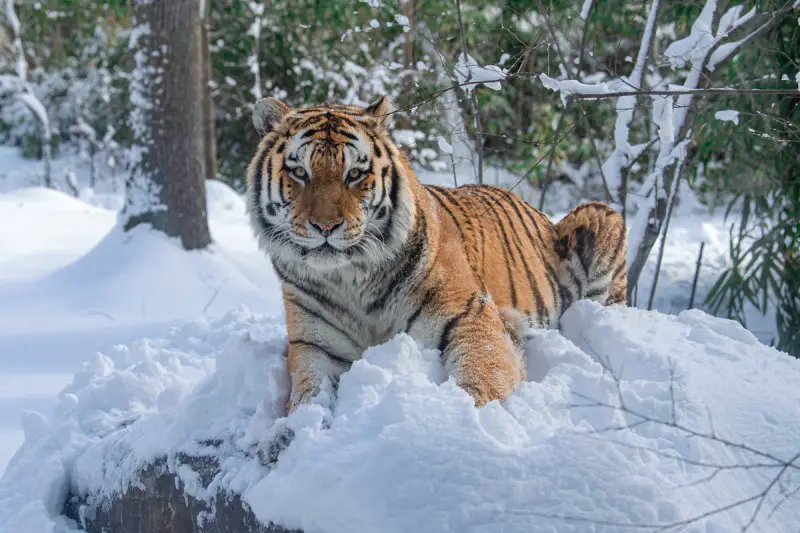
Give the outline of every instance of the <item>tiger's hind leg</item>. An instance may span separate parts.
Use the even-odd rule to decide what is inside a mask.
[[[623,218],[619,213],[600,202],[591,202],[577,207],[554,226],[557,234],[556,249],[560,260],[557,270],[561,303],[560,310],[562,314],[577,299],[591,299],[606,305],[626,303],[627,280],[626,257],[626,230]]]

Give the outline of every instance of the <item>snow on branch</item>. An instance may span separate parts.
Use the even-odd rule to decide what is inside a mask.
[[[501,88],[501,83],[506,79],[508,71],[499,66],[493,65],[481,65],[472,57],[468,54],[461,54],[454,68],[454,76],[458,83],[468,95],[477,85],[482,84],[491,89],[498,90]]]
[[[793,6],[791,1],[787,2],[783,7],[769,14],[767,21],[743,38],[735,42],[720,44],[712,54],[708,62],[707,69],[712,72],[716,70],[717,65],[734,55],[746,44],[754,38],[767,30],[781,18],[792,9],[800,8],[800,2],[795,0]],[[754,7],[748,13],[741,17],[737,17],[743,8],[743,6],[737,6],[729,9],[720,21],[720,28],[715,39],[718,43],[732,31],[747,22],[754,17],[756,8]],[[736,20],[731,22],[732,18]]]
[[[622,185],[623,180],[622,175],[624,170],[634,158],[631,147],[630,138],[630,125],[634,117],[636,98],[635,94],[624,94],[619,96],[616,105],[617,118],[615,122],[614,135],[615,148],[601,167],[604,176],[610,190],[617,192]],[[623,83],[633,88],[636,93],[641,87],[642,79],[655,31],[654,30],[660,7],[659,0],[655,0],[650,7],[647,20],[635,63],[630,76],[622,79]]]
[[[561,93],[562,102],[565,102],[567,97],[575,94],[586,96],[605,96],[612,92],[608,83],[588,84],[575,80],[568,80],[558,81],[543,73],[540,73],[539,78],[545,88]]]

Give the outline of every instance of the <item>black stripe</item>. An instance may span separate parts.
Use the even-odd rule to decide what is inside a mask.
[[[309,347],[316,349],[320,351],[328,357],[340,363],[346,364],[348,365],[352,364],[352,361],[332,353],[316,343],[303,340],[290,340],[288,344],[292,344],[299,345]]]
[[[263,162],[266,166],[266,172],[267,194],[267,201],[273,201],[272,190],[272,160],[266,161],[266,156]],[[265,150],[265,156],[267,155]]]
[[[466,252],[470,247],[472,247],[475,264],[478,261],[479,251],[475,237],[476,233],[474,227],[472,219],[467,212],[462,202],[455,197],[451,189],[443,187],[435,187],[437,191],[443,195],[449,202],[457,207],[463,218],[463,222],[467,227],[467,229],[472,239],[471,243],[465,239],[464,246]],[[464,236],[464,232],[462,231],[462,236]],[[467,257],[469,258],[469,253],[467,253]],[[477,271],[477,268],[473,269]]]
[[[605,276],[609,273],[612,267],[617,260],[624,245],[626,240],[626,232],[624,226],[620,232],[619,238],[614,251],[607,263],[606,268],[593,272],[589,279],[592,282]],[[618,265],[613,276],[612,275],[612,280],[618,275],[620,268]],[[624,259],[621,265],[625,265]]]
[[[506,217],[509,227],[513,234],[516,246],[523,263],[529,283],[530,289],[534,296],[539,323],[543,323],[547,319],[549,323],[549,315],[543,298],[536,284],[531,270],[528,264],[525,253],[523,253],[523,246],[519,235],[515,228],[510,216],[504,205],[490,192],[499,190],[486,188],[486,193],[493,197],[496,203]],[[520,222],[524,227],[524,223],[520,216]],[[531,247],[535,246],[531,239]],[[515,208],[513,202],[509,202]],[[528,231],[526,226],[526,232]]]
[[[339,135],[343,136],[352,140],[358,140],[358,136],[348,133],[350,132],[341,131],[337,129],[334,129],[334,132],[339,134]]]
[[[589,277],[596,250],[596,235],[594,231],[588,228],[582,226],[575,229],[575,244],[574,251],[578,257],[580,263],[583,268],[587,278]]]
[[[457,315],[449,319],[442,331],[438,345],[442,357],[445,358],[444,353],[450,341],[449,337],[453,329],[457,326],[458,322],[468,315],[470,311],[475,298],[479,296],[475,292],[470,298],[464,307],[463,311]]]
[[[399,190],[400,174],[393,160],[390,160],[391,172],[391,181],[389,193],[389,198],[392,205],[387,221],[381,233],[381,238],[383,242],[389,244],[391,240],[395,220],[394,220],[397,209]]]
[[[335,118],[339,121],[343,122],[348,126],[352,128],[356,128],[358,127],[355,121],[346,116],[336,116]]]
[[[613,253],[605,268],[601,270],[595,270],[589,278],[589,282],[593,282],[607,275],[618,258],[626,239],[626,232],[624,227],[623,227]],[[618,274],[619,266],[618,266],[612,279]],[[623,260],[623,266],[625,263]]]
[[[279,170],[278,177],[279,175],[278,182],[278,191],[281,202],[285,204],[288,203],[284,190],[286,186],[285,172],[280,172]]]
[[[576,294],[577,298],[582,298],[583,292],[583,285],[580,279],[576,274],[571,265],[565,263],[564,265],[567,272],[571,278],[571,282],[576,285]]]
[[[460,235],[466,249],[466,238],[462,228],[457,218],[453,212],[448,206],[444,200],[439,196],[440,192],[435,188],[426,186],[426,188],[429,193],[442,207],[450,217],[453,221]]]
[[[426,306],[433,300],[436,295],[437,291],[433,288],[429,288],[426,292],[421,302],[415,311],[411,314],[412,315],[408,318],[404,332],[409,332],[414,323],[420,315]]]
[[[395,206],[396,208],[399,191],[399,187],[400,175],[396,165],[392,159],[391,163],[392,169],[392,182],[390,192],[390,200],[394,208]]]
[[[617,278],[622,271],[626,268],[626,261],[622,260],[615,270],[613,275],[611,279],[612,279],[612,281]]]
[[[479,193],[479,197],[485,201],[497,220],[497,224],[502,237],[501,241],[503,245],[503,250],[509,285],[511,289],[511,303],[513,308],[517,308],[518,299],[514,280],[511,269],[512,254],[511,253],[509,240],[504,228],[499,214],[493,204],[497,200],[490,196],[485,196],[485,191],[480,189],[475,189]],[[492,200],[491,204],[486,200]]]
[[[335,325],[319,313],[293,299],[288,299],[289,302],[302,310],[302,311],[316,319],[328,325],[332,329],[342,335],[346,339],[355,347],[360,350],[361,346],[344,330]]]
[[[381,158],[383,154],[378,142],[373,142],[373,148],[374,154],[376,158]]]
[[[533,208],[524,202],[522,206],[528,219],[535,230],[539,241],[538,245],[533,245],[539,255],[540,259],[546,270],[546,276],[553,292],[554,298],[557,294],[556,289],[558,276],[553,265],[547,260],[541,247],[548,246],[544,239],[540,228],[535,219]]]
[[[254,206],[258,214],[258,219],[264,231],[270,230],[275,226],[267,221],[261,208],[261,196],[263,189],[263,170],[264,162],[268,155],[269,150],[271,149],[274,143],[268,143],[264,148],[258,160],[256,168],[256,173],[253,179],[253,184]]]
[[[386,166],[381,169],[381,195],[379,200],[376,205],[382,205],[386,197],[387,191],[386,183],[386,179],[390,167]]]
[[[532,214],[527,211],[531,208],[522,201],[519,197],[504,189],[499,189],[500,192],[505,195],[511,204],[522,225],[531,244],[539,257],[540,261],[545,269],[545,276],[551,289],[554,298],[557,296],[556,281],[557,276],[553,267],[546,259],[541,248],[545,244],[542,238],[541,232]],[[539,238],[539,243],[536,242],[527,225],[519,206],[516,204],[519,202],[522,208],[527,212],[529,219],[536,230]]]
[[[356,323],[360,323],[346,308],[334,302],[323,293],[324,288],[313,282],[306,280],[302,281],[296,278],[290,276],[279,267],[277,262],[273,260],[273,266],[276,273],[285,282],[289,283],[305,294],[312,300],[316,302],[320,307],[328,308],[335,314],[344,316],[352,322]]]
[[[607,291],[607,285],[604,285],[604,286],[592,289],[589,290],[584,296],[584,298],[592,298],[600,295]]]
[[[312,116],[301,121],[295,125],[294,129],[299,130],[305,129],[309,127],[317,121],[321,121],[324,117],[316,116]]]
[[[567,288],[563,286],[559,286],[560,306],[559,315],[563,315],[564,312],[570,307],[573,302],[573,297],[571,292],[567,290]]]
[[[418,210],[413,233],[403,251],[402,255],[403,259],[399,268],[395,270],[390,282],[383,293],[367,307],[367,313],[371,313],[382,308],[386,305],[397,290],[400,287],[410,278],[412,274],[422,262],[424,254],[426,250],[427,224],[426,218],[422,210]]]

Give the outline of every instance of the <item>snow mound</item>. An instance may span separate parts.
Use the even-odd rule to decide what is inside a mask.
[[[9,208],[15,205],[18,207],[29,203],[36,203],[41,208],[46,209],[54,213],[75,211],[88,212],[99,209],[69,195],[65,193],[53,189],[41,187],[23,187],[0,195],[0,204],[4,209]]]
[[[12,310],[0,308],[0,320],[20,331],[26,331],[33,326],[29,319],[38,315],[41,309],[59,315],[58,324],[63,329],[93,326],[98,323],[119,325],[144,321],[159,322],[204,315],[210,308],[227,310],[245,302],[249,305],[272,308],[280,306],[278,286],[267,259],[262,256],[261,275],[256,277],[246,266],[240,266],[229,251],[215,244],[208,250],[185,252],[178,242],[143,225],[126,232],[116,225],[87,253],[73,262],[42,277],[26,282],[0,288],[0,300],[16,302]],[[72,199],[89,211],[99,209]]]
[[[205,180],[207,204],[207,210],[209,217],[216,219],[222,217],[242,218],[246,213],[246,204],[244,199],[232,188],[224,182],[217,180]]]
[[[750,465],[789,461],[799,452],[800,362],[761,344],[737,323],[690,311],[673,316],[622,307],[606,308],[592,302],[578,302],[564,315],[561,331],[530,330],[526,350],[529,379],[508,399],[476,410],[467,394],[445,378],[437,351],[422,348],[405,333],[369,350],[341,379],[337,400],[323,398],[286,418],[284,410],[288,386],[284,357],[285,335],[282,316],[253,315],[242,307],[219,320],[200,320],[173,330],[167,339],[145,340],[92,357],[60,396],[60,405],[51,419],[31,413],[25,420],[26,440],[0,480],[0,532],[71,532],[77,526],[59,515],[68,492],[109,497],[130,485],[143,466],[163,456],[174,466],[177,454],[213,453],[219,455],[221,470],[206,489],[189,470],[175,469],[191,495],[204,500],[225,489],[242,495],[259,519],[312,533],[360,531],[517,531],[627,531],[630,526],[677,524],[761,493],[781,468]],[[752,531],[793,532],[800,521],[800,505],[776,505],[800,485],[797,467],[789,467],[759,508]],[[757,498],[689,524],[687,531],[719,532],[737,530],[756,512]],[[288,427],[296,437],[273,466],[263,466],[259,456],[276,434]],[[774,459],[753,454],[752,447]]]

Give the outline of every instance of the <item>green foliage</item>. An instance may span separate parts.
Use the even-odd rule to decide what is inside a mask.
[[[723,100],[705,110],[702,122],[710,130],[699,148],[697,158],[705,166],[701,186],[707,198],[724,200],[723,191],[735,192],[728,207],[741,206],[742,218],[740,225],[732,235],[731,267],[723,272],[707,299],[713,312],[722,312],[744,323],[745,306],[751,305],[763,313],[775,312],[778,329],[777,347],[800,358],[800,149],[800,95],[780,95],[770,99],[739,96],[735,101]],[[729,68],[727,74],[732,81],[747,76],[758,81],[759,88],[784,88],[795,83],[800,37],[795,19],[789,18],[765,37],[762,46],[746,49]],[[739,125],[713,120],[713,111],[734,107],[741,112]]]

